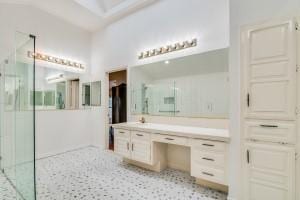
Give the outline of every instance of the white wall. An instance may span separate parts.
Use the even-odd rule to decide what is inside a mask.
[[[91,131],[90,122],[91,118],[89,110],[55,110],[51,111],[36,111],[36,131],[37,135],[36,139],[37,157],[39,158],[57,154],[71,150],[91,145]]]
[[[0,60],[4,59],[11,52],[14,45],[15,30],[19,31],[37,36],[36,47],[38,52],[46,53],[55,56],[82,62],[89,68],[90,56],[91,34],[58,18],[31,6],[7,4],[0,4]],[[36,116],[36,130],[37,151],[38,157],[58,153],[91,144],[91,130],[93,126],[91,118],[90,110],[76,110],[72,111],[37,111]],[[80,78],[88,80],[88,72]]]
[[[234,199],[243,200],[241,193],[241,184],[240,175],[241,163],[240,159],[242,155],[240,155],[240,83],[240,43],[239,39],[240,33],[240,27],[245,24],[254,23],[276,17],[288,16],[292,15],[297,16],[300,12],[300,1],[298,0],[230,0],[230,83],[231,87],[230,112],[230,123],[231,143],[230,147],[229,186],[230,184],[229,196]]]
[[[91,73],[94,79],[100,78],[105,81],[105,72],[124,66],[132,66],[193,54],[221,48],[229,47],[229,5],[228,0],[189,0],[188,2],[180,0],[161,0],[146,8],[122,19],[95,33],[92,40],[92,57],[91,61],[92,65]],[[163,45],[194,38],[198,38],[198,45],[197,47],[184,50],[142,60],[138,60],[137,55],[142,51],[159,47]],[[98,119],[100,118],[95,125],[99,131],[93,134],[94,145],[105,146],[105,117],[106,113],[102,106]],[[226,122],[222,121],[219,125],[227,127]],[[102,91],[108,86],[103,83]],[[101,101],[105,103],[105,98],[103,94]],[[164,118],[165,120],[174,121],[169,118]],[[177,121],[190,121],[185,119],[181,120]]]
[[[32,34],[37,36],[37,41],[36,45],[37,51],[64,58],[80,61],[89,65],[90,57],[90,33],[68,23],[63,21],[62,20],[31,6],[8,4],[0,3],[0,23],[1,27],[0,32],[1,37],[0,40],[0,58],[8,53],[7,49],[12,50],[16,30],[25,33]]]

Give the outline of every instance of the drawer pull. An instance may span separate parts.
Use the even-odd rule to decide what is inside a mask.
[[[210,176],[214,176],[214,174],[205,172],[202,172],[202,174]]]
[[[176,139],[170,138],[164,138],[167,140],[174,140]]]
[[[216,145],[211,144],[207,144],[205,143],[201,145],[205,146],[214,147]]]
[[[122,131],[121,131],[118,132],[124,134],[126,133]]]
[[[211,161],[216,161],[214,159],[203,157],[202,159],[204,160]]]
[[[141,137],[145,135],[140,134],[136,134],[136,135]]]
[[[261,127],[270,128],[278,128],[278,126],[276,125],[267,125],[264,124],[260,125]]]

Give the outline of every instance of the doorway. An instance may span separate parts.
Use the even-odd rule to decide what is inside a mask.
[[[127,122],[127,71],[126,69],[124,70],[116,71],[108,73],[109,81],[109,101],[108,106],[109,134],[108,149],[113,151],[114,149],[114,130],[112,126],[112,124],[121,123]]]

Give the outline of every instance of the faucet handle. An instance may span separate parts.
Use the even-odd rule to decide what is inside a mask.
[[[145,118],[143,117],[142,116],[140,120],[138,120],[142,123],[145,123]]]

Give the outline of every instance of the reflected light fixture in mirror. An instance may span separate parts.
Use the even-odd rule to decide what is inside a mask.
[[[58,75],[47,77],[46,79],[48,83],[54,83],[62,81],[66,80],[65,79],[64,74],[58,74]]]

